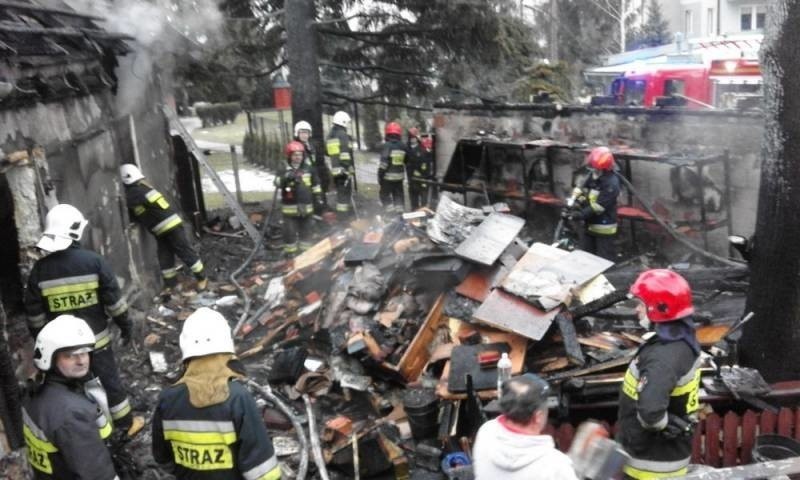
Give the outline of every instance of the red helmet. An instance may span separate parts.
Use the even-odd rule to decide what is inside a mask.
[[[693,313],[691,288],[685,279],[680,275],[670,270],[664,269],[652,269],[641,273],[629,290],[630,294],[636,297],[645,304],[647,316],[653,323],[669,322],[683,318]]]
[[[402,136],[402,128],[399,123],[395,122],[388,122],[385,127],[385,135],[387,136],[391,135]]]
[[[285,152],[287,157],[291,157],[292,153],[299,152],[305,153],[305,147],[302,142],[296,141],[292,141],[287,144],[285,148]]]
[[[613,169],[614,163],[614,158],[610,150],[606,147],[597,147],[591,150],[587,158],[587,162],[591,168],[598,170],[604,170],[609,171]]]
[[[419,129],[416,127],[410,127],[408,131],[408,136],[410,137],[414,137],[419,138]]]
[[[433,141],[432,137],[428,136],[426,136],[421,140],[421,144],[422,148],[429,151],[433,149]]]

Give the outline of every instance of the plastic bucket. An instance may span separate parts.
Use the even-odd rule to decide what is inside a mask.
[[[408,389],[404,395],[404,407],[414,439],[418,440],[435,437],[438,431],[438,416],[439,410],[438,400],[433,389]]]
[[[756,438],[752,452],[752,457],[755,462],[760,462],[780,460],[788,458],[800,456],[800,442],[786,436],[773,434],[761,435]]]

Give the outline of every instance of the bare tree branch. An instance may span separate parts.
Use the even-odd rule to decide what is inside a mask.
[[[337,92],[329,90],[324,90],[323,93],[332,97],[341,99],[353,103],[357,103],[371,105],[383,105],[422,111],[432,111],[432,108],[428,107],[397,102],[390,102],[379,100],[369,100],[375,96],[360,98],[353,97]]]
[[[354,36],[354,38],[367,37],[391,37],[397,35],[414,35],[422,33],[433,33],[442,30],[438,28],[416,27],[397,28],[391,29],[392,25],[379,32],[359,31],[352,31],[344,32],[337,30],[326,28],[318,28],[317,30],[322,33],[338,35],[347,34],[343,36]]]
[[[428,78],[440,78],[436,75],[418,71],[399,70],[377,65],[348,65],[325,61],[320,61],[320,65],[327,66],[333,68],[362,72],[375,71],[379,71],[392,74]]]

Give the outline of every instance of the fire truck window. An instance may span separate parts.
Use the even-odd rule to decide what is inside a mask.
[[[664,86],[664,96],[681,95],[685,95],[685,81],[680,79],[666,79]]]
[[[646,84],[644,80],[631,80],[625,79],[624,89],[625,105],[642,105],[644,98]]]

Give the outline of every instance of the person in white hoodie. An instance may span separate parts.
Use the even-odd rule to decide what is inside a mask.
[[[533,479],[562,480],[578,480],[568,455],[557,450],[552,437],[541,433],[547,425],[548,412],[547,401],[549,386],[545,381],[536,375],[530,373],[507,380],[503,384],[499,402],[502,415],[482,425],[478,432],[473,451],[473,463],[476,480],[529,480]]]

